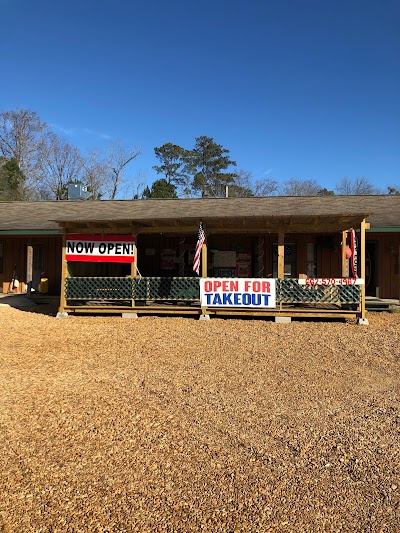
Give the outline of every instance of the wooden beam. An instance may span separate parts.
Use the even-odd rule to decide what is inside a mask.
[[[366,315],[365,302],[365,293],[366,289],[365,285],[366,265],[365,261],[366,253],[366,223],[365,218],[361,223],[360,227],[361,255],[360,253],[361,259],[361,268],[360,270],[361,278],[364,279],[364,283],[361,287],[361,319],[365,319]]]
[[[342,231],[342,239],[341,258],[341,263],[342,277],[347,277],[348,273],[348,268],[347,270],[348,265],[348,261],[346,257],[346,253],[347,235],[347,231]]]
[[[202,268],[201,273],[202,271],[201,277],[206,278],[207,276],[207,245],[205,242],[202,246],[202,258],[201,260],[202,264],[201,266]]]
[[[279,226],[278,237],[278,278],[283,280],[284,276],[284,235],[285,235],[283,226]]]
[[[31,295],[33,276],[33,246],[29,245],[27,247],[27,254],[26,275],[27,293],[29,297]]]
[[[132,278],[136,278],[137,276],[137,257],[138,253],[137,251],[137,247],[136,242],[133,246],[134,252],[134,260],[131,264],[131,276]]]
[[[133,278],[137,278],[137,247],[135,242],[133,245],[134,260],[131,264],[131,277]],[[135,301],[133,297],[131,300],[131,303],[132,307],[135,307]]]
[[[66,258],[66,238],[67,234],[65,230],[63,234],[62,245],[62,252],[61,275],[61,283],[60,300],[59,313],[65,313],[66,304],[65,281],[69,275],[68,270],[68,266]]]

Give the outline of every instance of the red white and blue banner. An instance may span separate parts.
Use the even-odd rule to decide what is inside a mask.
[[[130,263],[134,263],[134,254],[136,237],[132,235],[95,235],[73,234],[68,234],[66,242],[66,261],[97,262],[109,262]]]
[[[354,278],[358,278],[358,246],[355,229],[351,229],[349,233],[350,233],[350,247],[352,254],[350,258],[351,266],[352,273]]]
[[[272,308],[276,307],[276,300],[275,279],[255,278],[200,278],[200,294],[201,306],[206,307],[226,307],[259,308]]]
[[[199,274],[200,266],[200,262],[202,247],[205,242],[206,237],[203,228],[202,221],[200,221],[197,240],[195,251],[193,266],[193,271],[197,273],[198,276]]]

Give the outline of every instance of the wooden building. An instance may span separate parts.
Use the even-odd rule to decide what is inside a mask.
[[[303,278],[338,278],[350,275],[346,252],[345,231],[354,227],[361,243],[365,229],[365,245],[361,251],[366,260],[361,262],[365,271],[365,294],[382,298],[399,298],[400,196],[380,196],[275,197],[257,198],[229,198],[75,202],[0,202],[0,290],[25,292],[32,289],[38,292],[41,278],[48,279],[48,293],[59,294],[61,285],[63,236],[69,233],[107,235],[136,235],[136,245],[134,273],[130,265],[117,263],[69,263],[67,275],[75,278],[96,277],[121,278],[131,276],[145,278],[195,278],[192,267],[199,223],[202,219],[207,239],[207,253],[204,257],[202,271],[203,277],[227,277],[292,279]]]

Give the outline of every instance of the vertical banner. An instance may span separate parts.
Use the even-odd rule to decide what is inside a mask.
[[[353,228],[350,232],[350,246],[352,254],[350,259],[352,272],[354,278],[358,278],[358,245],[356,237],[356,234],[354,229]]]

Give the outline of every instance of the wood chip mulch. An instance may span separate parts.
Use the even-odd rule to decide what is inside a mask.
[[[369,327],[350,322],[294,321],[290,324],[277,324],[269,320],[213,319],[204,322],[192,318],[142,317],[137,320],[124,320],[119,317],[71,317],[57,321],[49,310],[39,307],[20,310],[0,306],[2,333],[0,348],[0,532],[24,532],[262,532],[267,531],[400,532],[400,313],[369,313]]]

